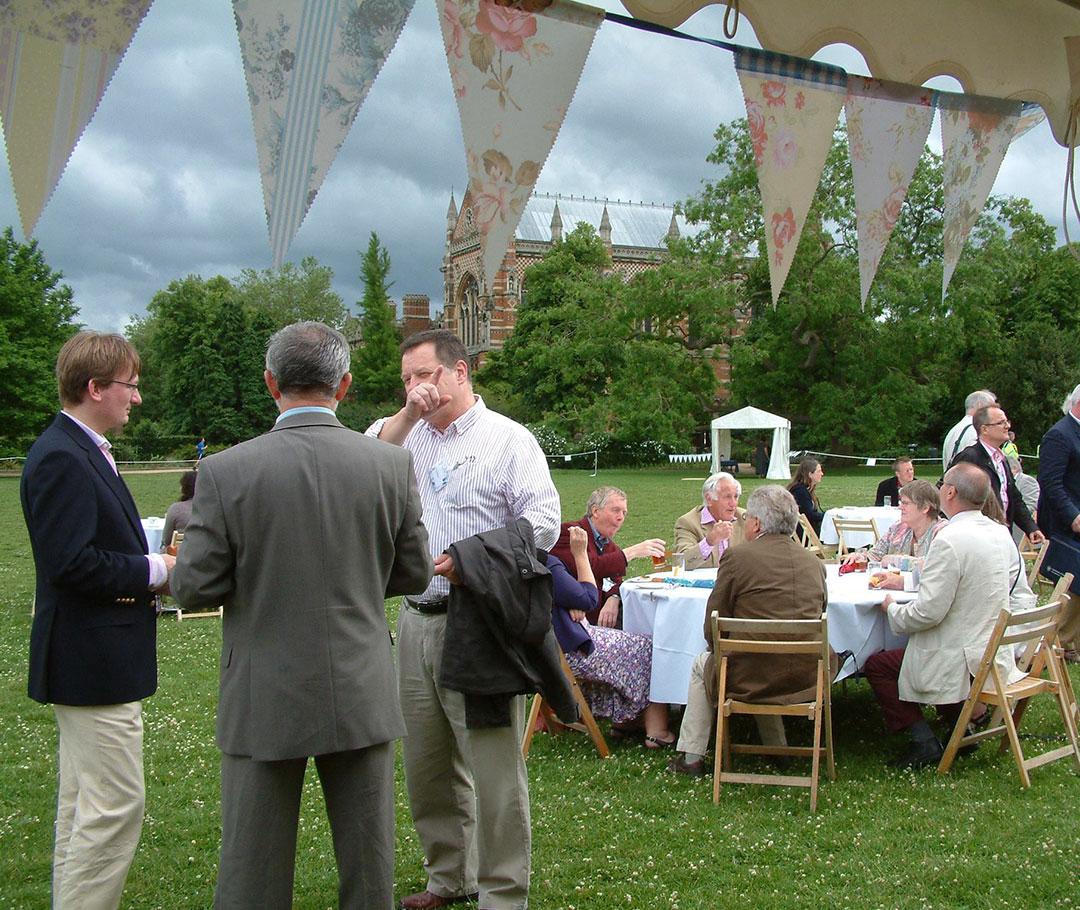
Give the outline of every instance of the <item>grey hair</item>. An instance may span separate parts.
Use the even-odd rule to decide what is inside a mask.
[[[990,492],[990,479],[986,471],[976,465],[969,463],[960,463],[950,468],[945,474],[942,480],[956,489],[958,497],[964,502],[974,508],[981,508]]]
[[[748,498],[746,505],[746,513],[759,521],[762,534],[782,534],[786,536],[793,534],[798,523],[798,510],[794,497],[780,485],[764,485],[754,490]]]
[[[918,509],[929,514],[933,518],[939,514],[939,492],[935,485],[925,480],[916,479],[906,484],[899,489],[900,496],[907,498]]]
[[[282,395],[301,393],[313,394],[331,399],[350,366],[350,352],[348,342],[340,332],[320,322],[302,321],[286,326],[275,333],[268,341],[265,362],[266,368],[273,376]]]
[[[614,496],[622,499],[627,500],[626,493],[621,489],[611,486],[603,486],[593,491],[590,495],[586,505],[586,515],[591,516],[595,510],[602,508],[606,503],[608,499]]]
[[[976,410],[985,407],[997,404],[996,394],[989,390],[983,389],[974,391],[968,395],[965,401],[965,412],[971,414]]]
[[[1064,400],[1062,406],[1062,410],[1064,414],[1069,414],[1072,409],[1080,402],[1080,384],[1078,384]]]
[[[714,492],[721,482],[727,481],[733,483],[737,491],[737,495],[741,497],[742,493],[741,483],[731,474],[724,471],[720,471],[709,476],[705,481],[702,488],[703,501],[707,495]]]

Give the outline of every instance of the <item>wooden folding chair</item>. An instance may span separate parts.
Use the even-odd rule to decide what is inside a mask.
[[[960,748],[994,737],[1003,737],[999,752],[1011,748],[1023,788],[1030,788],[1029,770],[1063,758],[1071,757],[1080,771],[1080,749],[1074,698],[1070,703],[1071,687],[1057,639],[1057,628],[1064,601],[1059,596],[1041,608],[1013,613],[1002,609],[982,658],[976,675],[938,767],[940,776],[948,773]],[[1064,726],[1068,745],[1047,751],[1031,758],[1024,758],[1018,734],[1018,727],[1029,700],[1042,693],[1054,696]],[[1010,685],[1006,684],[995,662],[998,649],[1021,643],[1035,646],[1034,656],[1025,677]],[[975,706],[979,701],[995,711],[987,729],[968,735],[967,726]]]
[[[831,723],[831,673],[826,614],[818,620],[772,620],[723,618],[714,612],[711,616],[718,689],[713,799],[718,804],[722,783],[735,783],[806,787],[810,789],[811,813],[816,811],[821,757],[825,756],[828,779],[836,780]],[[729,654],[757,654],[762,661],[786,659],[794,655],[818,656],[814,700],[793,704],[760,704],[734,700],[727,695],[727,678]],[[810,746],[761,745],[731,742],[729,718],[735,714],[801,717],[813,721],[813,740]],[[808,777],[780,774],[740,773],[731,771],[733,755],[741,754],[811,758],[811,770]],[[787,640],[775,640],[775,636],[785,636]]]
[[[1027,534],[1023,534],[1018,545],[1018,548],[1021,558],[1026,562],[1034,560],[1038,557],[1041,546],[1032,543]]]
[[[1028,574],[1028,579],[1029,587],[1034,591],[1038,591],[1037,585],[1049,586],[1051,582],[1040,575],[1040,571],[1048,549],[1048,542],[1044,542],[1035,554],[1034,560]],[[1021,550],[1021,556],[1026,555]],[[1028,540],[1025,534],[1025,540]]]
[[[805,514],[799,513],[799,528],[792,534],[792,538],[806,549],[810,551],[823,560],[827,560],[831,554],[821,542],[817,533],[813,528]]]
[[[837,556],[842,556],[848,552],[860,548],[849,546],[845,538],[845,533],[859,533],[864,534],[869,533],[873,535],[873,543],[877,542],[880,536],[875,519],[860,519],[836,517],[834,523],[838,538]]]
[[[523,758],[527,759],[539,716],[544,718],[545,729],[554,734],[570,729],[589,734],[601,758],[607,758],[611,755],[609,748],[565,655],[560,649],[561,668],[570,685],[581,716],[581,722],[568,724],[562,722],[539,693],[534,695],[526,723],[521,746]]]

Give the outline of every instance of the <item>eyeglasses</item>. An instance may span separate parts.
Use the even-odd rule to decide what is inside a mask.
[[[111,379],[109,380],[101,380],[102,384],[119,384],[128,388],[135,392],[139,391],[139,384],[116,379]]]
[[[991,422],[983,425],[987,426],[1011,426],[1009,419],[1004,419],[999,421]]]

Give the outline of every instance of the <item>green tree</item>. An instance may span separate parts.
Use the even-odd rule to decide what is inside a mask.
[[[589,224],[579,225],[540,262],[527,268],[523,285],[525,291],[513,333],[502,350],[491,356],[476,378],[484,391],[521,420],[542,421],[553,430],[574,440],[598,433],[613,447],[631,447],[649,441],[668,447],[684,447],[693,429],[703,420],[716,382],[707,363],[688,349],[685,336],[673,328],[678,321],[661,306],[646,308],[644,290],[637,293],[635,306],[627,305],[628,291],[619,277],[611,274],[607,250]],[[641,319],[655,318],[655,329],[642,328]]]
[[[0,435],[12,446],[21,438],[39,433],[57,406],[54,366],[57,353],[64,343],[80,327],[73,321],[78,313],[70,287],[60,283],[63,275],[49,267],[35,240],[23,244],[16,240],[10,226],[0,234],[0,373],[4,378],[0,394]]]
[[[360,321],[362,344],[352,357],[353,388],[359,404],[363,409],[372,411],[372,416],[385,411],[387,403],[398,402],[401,388],[399,343],[400,339],[396,324],[396,307],[387,294],[391,284],[388,280],[391,265],[388,251],[380,243],[376,233],[372,232],[361,262],[361,278],[364,290],[360,304],[363,311]]]
[[[339,330],[343,329],[349,314],[340,296],[332,289],[333,271],[327,266],[320,265],[314,257],[304,257],[298,267],[286,261],[279,269],[243,270],[235,283],[241,301],[248,312],[259,311],[266,313],[274,327],[279,328],[297,321],[310,320],[319,321]]]

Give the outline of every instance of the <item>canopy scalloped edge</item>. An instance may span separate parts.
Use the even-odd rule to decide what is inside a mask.
[[[807,58],[825,46],[841,42],[861,52],[873,77],[919,86],[936,75],[954,76],[968,93],[1038,103],[1045,110],[1056,141],[1066,146],[1070,111],[1080,100],[1080,10],[1069,0],[949,0],[890,0],[889,4],[855,0],[740,0],[739,7],[765,49]],[[712,0],[620,0],[633,17],[673,28],[683,23]]]

